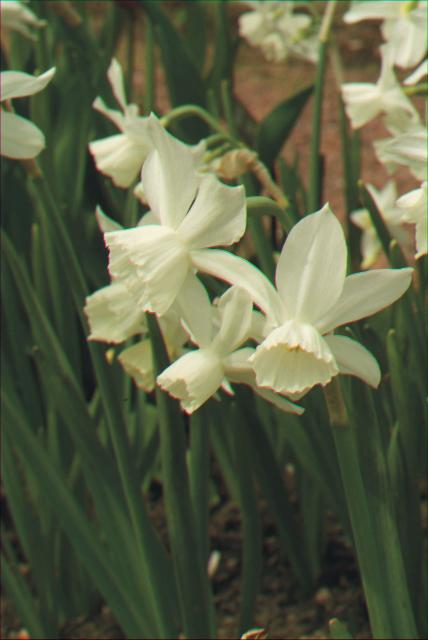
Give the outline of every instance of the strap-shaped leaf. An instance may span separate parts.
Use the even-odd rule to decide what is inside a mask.
[[[313,91],[314,87],[310,85],[276,106],[259,124],[256,137],[256,149],[261,159],[266,165],[271,166],[275,160],[283,145],[293,129],[302,110]]]

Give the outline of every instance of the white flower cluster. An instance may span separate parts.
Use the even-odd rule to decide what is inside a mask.
[[[45,148],[45,137],[38,127],[28,120],[14,113],[11,104],[12,99],[31,96],[43,90],[52,79],[57,69],[51,68],[43,74],[36,76],[16,71],[2,71],[0,75],[0,102],[4,104],[0,109],[1,155],[13,159],[30,159],[35,157]],[[15,31],[31,40],[36,40],[32,30],[43,27],[46,23],[38,18],[28,7],[16,0],[0,0],[1,29],[9,31]]]
[[[316,384],[326,385],[338,373],[356,375],[374,387],[380,383],[380,371],[376,360],[362,345],[347,337],[332,334],[335,328],[375,313],[400,297],[412,281],[412,269],[378,270],[346,276],[347,248],[341,225],[327,205],[317,212],[302,219],[290,232],[279,257],[275,279],[276,287],[250,262],[220,247],[231,246],[243,237],[246,227],[246,201],[244,188],[227,186],[212,174],[201,172],[201,146],[191,148],[170,135],[153,114],[135,121],[131,141],[129,129],[113,139],[91,143],[90,148],[99,166],[117,182],[117,176],[137,174],[142,163],[140,190],[150,210],[134,228],[124,229],[98,211],[98,221],[109,251],[110,284],[87,298],[85,309],[91,331],[89,338],[118,344],[138,334],[140,341],[124,349],[118,358],[125,369],[143,389],[152,390],[154,383],[150,344],[146,338],[145,312],[152,312],[158,316],[172,364],[158,376],[157,383],[180,401],[184,411],[192,413],[221,388],[233,394],[233,384],[244,383],[283,410],[299,413],[303,410],[294,403]],[[231,285],[220,298],[212,303],[198,273],[210,275]],[[113,61],[108,75],[124,115],[127,109],[123,92],[120,67]],[[141,138],[140,155],[134,150]],[[103,107],[103,111],[111,118],[111,112]],[[103,159],[110,158],[108,168]]]
[[[381,31],[385,42],[380,48],[382,60],[381,71],[377,83],[349,83],[342,85],[342,94],[347,114],[355,130],[382,114],[385,126],[391,134],[390,138],[374,141],[374,147],[378,158],[391,172],[399,166],[406,166],[417,180],[423,181],[419,187],[397,199],[394,186],[387,185],[383,192],[377,192],[371,187],[373,196],[389,230],[401,244],[406,244],[401,223],[406,222],[415,224],[416,238],[416,259],[427,253],[427,224],[426,220],[427,194],[426,174],[427,170],[427,137],[426,124],[422,122],[405,89],[420,82],[427,74],[427,60],[421,61],[427,50],[427,4],[424,0],[420,2],[398,2],[385,1],[353,2],[344,17],[345,22],[352,23],[368,19],[378,19],[382,21]],[[363,231],[362,242],[363,268],[371,266],[376,260],[380,252],[380,246],[367,213],[360,211],[353,214],[353,220]],[[416,67],[404,82],[404,87],[399,84],[393,66],[404,68]],[[390,198],[394,191],[395,201]]]
[[[291,54],[315,63],[318,56],[318,39],[312,28],[312,18],[307,13],[295,13],[295,5],[300,3],[289,1],[261,1],[249,1],[245,3],[252,10],[242,14],[239,19],[239,31],[241,36],[247,40],[250,45],[260,47],[267,60],[276,62],[284,60]]]

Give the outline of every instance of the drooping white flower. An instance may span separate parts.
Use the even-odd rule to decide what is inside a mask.
[[[127,104],[121,67],[117,60],[113,58],[107,73],[113,94],[121,110],[114,110],[107,107],[103,100],[99,97],[93,102],[93,107],[112,121],[122,133],[89,143],[89,149],[93,156],[98,170],[112,178],[114,184],[120,187],[128,187],[135,179],[140,171],[144,161],[151,149],[148,118],[140,116],[138,106],[134,104]]]
[[[319,212],[307,216],[292,229],[281,252],[276,271],[277,295],[282,308],[278,315],[279,304],[275,309],[267,307],[263,309],[271,321],[273,328],[251,358],[255,368],[257,384],[294,397],[300,396],[317,384],[326,385],[338,372],[356,375],[372,386],[378,386],[380,379],[380,372],[376,360],[363,346],[351,339],[340,335],[329,335],[337,327],[371,315],[395,301],[408,287],[411,281],[412,269],[387,269],[364,272],[346,277],[347,248],[341,225],[326,204]]]
[[[345,23],[353,23],[370,19],[379,19],[383,21],[381,30],[384,38],[393,52],[393,64],[406,68],[416,65],[426,53],[427,45],[427,4],[425,0],[418,2],[383,0],[385,1],[371,1],[353,2],[351,7],[344,16]]]
[[[427,167],[427,132],[425,126],[417,126],[395,137],[383,140],[375,141],[374,146],[378,158],[391,172],[399,165],[405,165],[417,179],[422,180],[426,177]]]
[[[138,106],[134,104],[127,104],[126,99],[122,69],[118,61],[113,58],[107,73],[113,94],[121,110],[109,109],[99,96],[93,103],[93,107],[112,121],[121,132],[121,133],[89,143],[89,149],[93,156],[98,170],[102,173],[112,178],[113,183],[118,187],[127,188],[132,184],[139,174],[146,158],[153,148],[151,136],[151,124],[153,118],[140,116]],[[188,148],[194,155],[195,165],[202,164],[202,160],[205,149],[205,141],[192,147],[178,141],[176,142]],[[141,189],[140,183],[137,189]]]
[[[1,148],[1,155],[13,159],[28,159],[36,157],[45,147],[45,137],[38,127],[28,120],[16,114],[0,108]],[[1,103],[16,98],[31,96],[43,90],[53,77],[56,69],[52,68],[39,76],[34,76],[26,73],[15,71],[4,71],[0,73],[1,96]]]
[[[422,183],[421,187],[401,196],[397,201],[397,205],[403,213],[402,220],[416,225],[415,227],[416,247],[417,251],[415,255],[416,259],[427,254],[427,181]]]
[[[395,183],[393,181],[389,181],[381,191],[377,189],[372,185],[368,183],[367,187],[390,233],[399,243],[402,247],[407,247],[409,243],[407,234],[401,223],[403,212],[396,206],[397,194]],[[365,209],[360,209],[351,213],[351,219],[354,224],[362,230],[361,243],[361,251],[362,257],[361,268],[366,269],[374,264],[382,251],[382,245],[371,220],[369,212]]]
[[[261,48],[267,60],[277,62],[285,59],[291,53],[313,62],[317,61],[318,39],[305,36],[311,24],[311,17],[305,14],[293,12],[293,2],[275,1],[246,2],[252,10],[241,15],[239,19],[239,27],[240,35],[246,39],[252,46],[257,46]]]
[[[105,240],[110,252],[109,267],[111,275],[126,286],[131,292],[141,309],[162,315],[178,297],[182,298],[198,286],[195,270],[208,273],[233,284],[236,278],[245,280],[245,289],[257,297],[261,291],[264,298],[274,298],[274,289],[265,276],[252,265],[241,258],[225,251],[212,249],[210,247],[231,245],[239,240],[245,231],[246,219],[245,193],[242,187],[225,186],[212,175],[202,175],[195,165],[195,157],[191,150],[165,131],[155,117],[151,115],[153,150],[145,162],[142,172],[143,191],[152,213],[157,216],[158,224],[151,224],[105,234]],[[255,289],[254,282],[259,283]]]
[[[182,408],[189,414],[196,410],[218,391],[221,386],[228,393],[233,393],[230,382],[244,383],[258,391],[255,385],[255,375],[249,360],[254,351],[251,347],[240,348],[252,334],[252,301],[246,292],[237,287],[232,287],[225,292],[215,307],[211,307],[207,296],[199,300],[199,313],[189,314],[188,319],[190,323],[187,328],[193,340],[200,348],[187,353],[174,362],[158,376],[157,381],[160,386],[174,397],[180,400]],[[283,398],[272,393],[268,395],[263,389],[260,395],[283,410],[296,413],[302,413],[302,409]]]
[[[43,20],[39,20],[35,14],[26,6],[21,2],[17,0],[1,0],[0,5],[0,9],[1,27],[5,29],[9,29],[17,32],[31,40],[35,40],[36,39],[31,29],[38,29],[45,26],[46,22]]]
[[[380,114],[394,115],[395,117],[403,115],[417,122],[419,117],[417,112],[397,81],[392,66],[389,48],[381,47],[382,57],[382,63],[380,76],[376,84],[370,83],[346,83],[342,85],[342,95],[345,105],[345,109],[354,129],[359,128]]]

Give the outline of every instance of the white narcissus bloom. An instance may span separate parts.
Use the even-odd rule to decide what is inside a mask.
[[[14,113],[10,112],[0,108],[1,155],[13,159],[28,159],[36,157],[45,147],[45,137],[38,127],[28,120]],[[34,76],[26,73],[15,71],[4,71],[0,73],[1,96],[1,103],[16,98],[31,96],[43,90],[53,77],[56,69],[52,68],[39,76]]]
[[[416,247],[417,251],[414,257],[417,259],[427,254],[427,181],[422,183],[421,187],[401,196],[397,201],[397,205],[403,212],[402,220],[416,225],[415,229],[416,243]]]
[[[153,214],[157,216],[159,222],[104,234],[109,251],[109,269],[112,276],[127,287],[141,309],[163,315],[177,298],[191,300],[194,289],[200,285],[195,275],[196,271],[208,273],[233,284],[236,279],[245,280],[245,287],[257,304],[270,298],[275,305],[274,289],[265,276],[247,261],[223,250],[216,250],[209,247],[230,245],[238,241],[244,233],[246,224],[246,204],[244,188],[225,186],[212,175],[203,175],[195,169],[195,156],[190,149],[165,131],[154,116],[150,116],[152,141],[154,149],[145,162],[142,172],[143,192]]]
[[[413,269],[394,269],[374,270],[346,276],[347,248],[341,225],[326,204],[319,212],[306,216],[292,229],[281,252],[276,271],[277,296],[282,307],[280,313],[267,307],[263,309],[271,321],[273,328],[250,359],[255,367],[257,385],[297,398],[317,384],[326,385],[336,374],[343,373],[355,375],[376,388],[380,381],[380,370],[374,357],[359,343],[347,337],[331,334],[335,328],[374,314],[399,298],[410,285]]]
[[[112,59],[107,75],[115,98],[122,110],[109,109],[101,98],[97,97],[93,104],[94,108],[111,120],[122,133],[89,143],[89,149],[93,156],[98,170],[112,178],[114,185],[125,188],[130,186],[140,171],[144,161],[151,149],[148,119],[140,116],[138,106],[134,104],[127,104],[125,95],[122,68],[116,59]]]
[[[381,31],[384,38],[393,52],[393,64],[406,68],[416,65],[426,53],[427,45],[427,4],[425,0],[419,2],[405,1],[372,1],[352,2],[351,7],[344,16],[345,23],[353,23],[370,19],[378,19],[383,20]]]
[[[153,119],[140,116],[138,106],[134,104],[127,104],[126,100],[122,70],[120,65],[116,59],[112,59],[107,75],[114,95],[121,109],[120,111],[108,108],[99,96],[93,103],[93,107],[112,121],[121,132],[121,133],[89,143],[89,149],[94,158],[98,171],[110,177],[115,185],[122,188],[127,188],[132,184],[139,174],[146,158],[153,148],[151,137],[151,123]],[[194,155],[195,166],[202,165],[202,159],[206,148],[205,143],[201,143],[195,146],[182,145],[191,150]],[[140,190],[141,185],[137,185]]]
[[[39,20],[35,14],[27,7],[23,3],[16,0],[4,0],[0,2],[0,7],[1,27],[15,31],[32,40],[35,40],[35,37],[31,30],[33,28],[37,29],[45,26],[46,22],[43,20]]]
[[[376,84],[370,83],[344,83],[341,89],[346,112],[354,129],[359,128],[382,113],[392,115],[402,114],[417,122],[419,117],[417,112],[397,81],[391,63],[390,51],[386,47],[381,47],[382,57],[382,64],[380,76]]]
[[[305,35],[311,24],[311,18],[307,15],[302,13],[298,14],[293,13],[293,2],[263,1],[245,3],[251,7],[252,11],[242,14],[239,19],[239,27],[240,35],[246,39],[252,46],[260,46],[267,60],[278,62],[285,59],[290,52],[313,62],[317,60],[318,41],[312,38],[305,39]]]
[[[417,179],[422,180],[426,177],[427,167],[427,132],[425,126],[418,126],[393,138],[383,140],[375,141],[374,146],[376,154],[379,160],[386,166],[388,170],[393,171],[399,165],[405,165]]]
[[[192,339],[200,348],[187,353],[174,362],[158,376],[157,381],[160,386],[174,397],[180,400],[182,408],[189,414],[196,410],[218,391],[221,386],[227,393],[233,393],[229,382],[245,383],[258,391],[255,387],[255,375],[248,358],[254,353],[254,349],[249,347],[240,348],[252,334],[252,300],[246,292],[237,287],[232,287],[223,294],[216,307],[211,307],[207,296],[199,299],[198,307],[194,309],[194,313],[188,315],[189,324],[188,329]],[[261,389],[261,396],[283,410],[295,413],[302,413],[302,409],[283,398]]]
[[[381,191],[377,189],[372,185],[368,183],[367,187],[390,233],[399,243],[404,248],[409,247],[409,239],[407,234],[401,223],[403,212],[396,206],[397,194],[395,183],[393,181],[389,181]],[[351,219],[354,224],[362,230],[361,243],[361,251],[362,257],[361,268],[366,269],[374,264],[382,251],[382,246],[370,216],[369,212],[365,209],[360,209],[351,213]]]

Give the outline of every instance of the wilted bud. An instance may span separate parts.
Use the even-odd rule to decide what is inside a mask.
[[[210,166],[211,170],[222,178],[229,180],[234,179],[251,170],[257,159],[257,153],[248,149],[235,149],[227,152],[222,156],[213,160]]]

